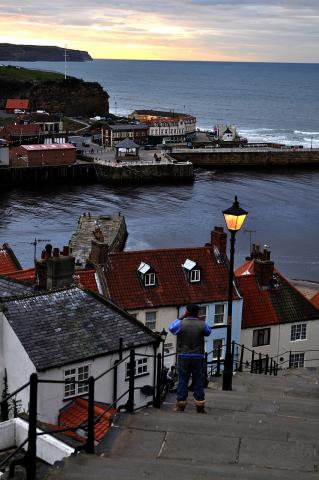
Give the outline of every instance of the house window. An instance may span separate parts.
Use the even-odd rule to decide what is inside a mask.
[[[79,381],[84,381],[88,380],[89,376],[89,365],[83,366],[65,370],[64,372],[65,386],[64,394],[64,398],[68,398],[84,394],[88,392],[88,384],[86,383],[81,384],[73,383]]]
[[[130,315],[136,319],[138,319],[138,313],[130,313]]]
[[[191,270],[190,273],[190,281],[191,283],[200,282],[200,270],[196,269],[195,270]]]
[[[199,308],[198,316],[201,320],[206,321],[207,313],[207,306],[203,306]]]
[[[303,368],[304,366],[304,353],[294,353],[296,354],[291,354],[290,361],[290,368]]]
[[[270,343],[270,328],[267,328],[263,329],[258,329],[253,331],[253,339],[252,346],[257,347],[255,346],[269,345]]]
[[[225,311],[225,304],[216,304],[215,307],[214,324],[222,324],[224,323]]]
[[[218,357],[218,349],[220,346],[220,351],[221,359],[223,356],[223,347],[224,339],[217,339],[213,340],[213,359],[217,359]]]
[[[154,330],[156,329],[156,311],[151,311],[153,312],[146,312],[145,315],[145,324],[149,329]]]
[[[144,285],[146,286],[150,286],[155,285],[155,273],[146,273],[144,277]]]
[[[291,341],[295,341],[302,340],[306,339],[306,336],[307,324],[296,324],[291,326]]]
[[[142,358],[138,358],[134,363],[134,376],[136,377],[144,375],[149,373],[148,370],[148,360],[147,356]],[[126,380],[129,379],[130,373],[130,362],[126,363],[126,374],[125,376]]]

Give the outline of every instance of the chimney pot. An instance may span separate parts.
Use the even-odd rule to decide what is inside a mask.
[[[59,257],[60,253],[60,252],[59,248],[54,248],[53,251],[53,257]]]
[[[212,247],[216,246],[222,256],[226,256],[227,240],[227,234],[224,230],[222,226],[215,226],[213,231],[211,233],[211,245]]]
[[[63,255],[65,256],[69,256],[70,252],[69,246],[64,246],[63,249]]]

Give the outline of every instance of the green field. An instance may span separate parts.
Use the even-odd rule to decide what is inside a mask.
[[[38,81],[42,82],[43,81],[60,81],[64,79],[64,75],[59,73],[42,71],[12,66],[5,66],[1,65],[0,68],[0,79],[7,80],[13,79],[16,81],[31,82]]]

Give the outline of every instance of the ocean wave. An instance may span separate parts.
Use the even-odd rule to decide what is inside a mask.
[[[296,134],[309,135],[319,135],[319,132],[314,132],[304,131],[294,130],[295,135]]]

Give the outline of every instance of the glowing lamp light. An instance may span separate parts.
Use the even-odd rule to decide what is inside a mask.
[[[242,209],[239,205],[239,203],[237,199],[237,196],[235,196],[235,200],[232,206],[226,210],[223,211],[223,213],[226,225],[228,230],[231,231],[235,232],[240,230],[245,220],[248,213],[248,212]]]

